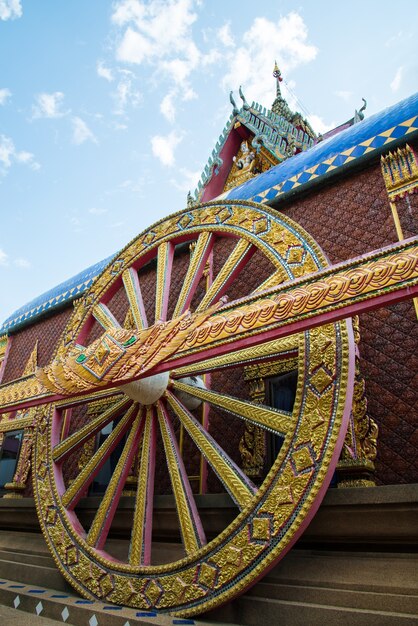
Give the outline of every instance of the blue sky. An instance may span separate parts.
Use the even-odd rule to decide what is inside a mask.
[[[276,93],[272,70],[276,58],[286,81],[308,113],[315,131],[323,131],[350,118],[366,97],[368,116],[418,91],[418,3],[412,0],[353,1],[346,3],[324,0],[298,3],[278,0],[256,3],[245,0],[116,0],[0,0],[0,322],[29,300],[90,265],[114,253],[154,221],[184,207],[188,189],[193,189],[231,110],[228,93],[242,84],[246,98],[270,106]],[[290,106],[297,108],[289,95]]]

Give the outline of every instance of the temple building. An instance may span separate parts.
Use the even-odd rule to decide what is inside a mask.
[[[282,74],[276,63],[273,73],[276,96],[270,109],[256,102],[248,103],[241,87],[238,99],[230,92],[232,112],[183,211],[151,226],[133,243],[21,307],[0,328],[0,603],[37,613],[41,593],[44,615],[69,623],[95,618],[101,625],[110,606],[120,611],[120,625],[161,612],[181,616],[175,623],[194,623],[191,616],[235,624],[413,624],[418,618],[417,572],[418,466],[417,409],[418,299],[411,297],[415,288],[418,191],[418,93],[370,117],[365,116],[366,100],[352,118],[318,136],[305,117],[291,108],[281,92]],[[328,304],[323,306],[321,288],[334,276],[341,286],[348,275],[355,292],[348,301],[338,282],[331,283]],[[363,285],[374,264],[375,278]]]

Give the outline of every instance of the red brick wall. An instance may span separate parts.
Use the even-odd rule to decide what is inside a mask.
[[[360,319],[361,341],[360,348],[362,372],[365,378],[369,413],[379,425],[378,454],[376,464],[378,482],[385,484],[418,482],[418,373],[418,325],[412,302],[410,301],[361,315]],[[397,241],[397,237],[379,163],[377,163],[362,171],[343,178],[301,198],[277,207],[300,224],[314,237],[333,263],[338,262]],[[399,202],[399,213],[405,237],[418,233],[416,220],[418,201],[418,196],[411,196],[409,204],[406,199]]]
[[[25,328],[13,335],[11,348],[8,357],[2,382],[5,383],[22,376],[23,372],[37,340],[38,340],[38,365],[43,366],[47,364],[51,358],[60,336],[63,331],[72,311],[72,306],[69,307],[59,312],[52,317],[42,319],[36,323]]]

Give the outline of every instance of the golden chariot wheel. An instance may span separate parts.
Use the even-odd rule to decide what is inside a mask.
[[[220,321],[225,301],[245,297],[327,266],[323,252],[305,231],[289,219],[259,204],[227,201],[187,209],[162,220],[145,231],[116,256],[78,303],[56,350],[56,357],[71,349],[79,369],[99,382],[107,374],[110,355],[114,364],[137,340],[156,346],[160,371],[118,387],[107,385],[84,396],[78,376],[68,374],[76,393],[41,409],[34,451],[34,493],[42,531],[61,573],[81,595],[121,605],[188,616],[214,608],[243,592],[279,561],[299,537],[315,513],[332,476],[344,438],[351,407],[353,354],[350,322],[328,324],[290,337],[253,342],[251,311],[247,317],[248,333],[235,342],[233,326],[219,333],[220,339],[202,361],[197,350],[184,351],[176,363],[176,353],[164,353],[170,337],[170,320],[183,319],[187,327],[188,311],[205,316],[218,308]],[[267,374],[269,362],[284,362],[284,368],[297,370],[294,406],[286,410],[251,401],[244,378],[249,368],[262,367]],[[156,494],[170,494],[175,505],[182,548],[164,561],[153,540]],[[244,472],[240,451],[248,429],[257,429],[274,454],[258,481]],[[213,538],[198,503],[205,500],[204,493],[228,493],[237,516]],[[113,548],[112,531],[118,506],[126,493],[133,494],[129,549],[124,555]],[[80,513],[84,497],[95,492],[100,502],[92,519],[86,522]],[[203,342],[205,326],[193,331]]]

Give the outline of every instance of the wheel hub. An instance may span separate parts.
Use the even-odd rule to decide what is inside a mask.
[[[149,405],[154,403],[163,395],[167,388],[169,380],[169,372],[165,372],[131,382],[120,387],[128,397],[137,402],[143,405]]]

